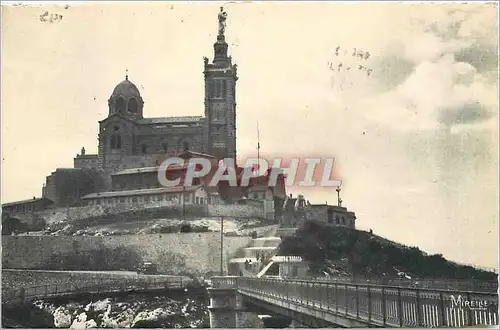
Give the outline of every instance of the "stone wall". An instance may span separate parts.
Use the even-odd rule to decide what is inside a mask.
[[[85,219],[95,224],[100,222],[105,223],[108,221],[119,221],[124,218],[136,217],[141,220],[152,219],[159,217],[168,218],[180,217],[184,211],[186,216],[195,217],[213,217],[224,216],[236,218],[254,218],[263,219],[265,215],[262,208],[251,205],[225,204],[210,205],[205,204],[201,205],[193,204],[174,204],[170,201],[152,201],[133,204],[114,204],[85,206],[79,207],[60,208],[41,211],[36,213],[48,223],[60,222],[61,221],[80,222]]]
[[[51,175],[46,177],[46,184],[43,190],[43,197],[47,198],[53,201],[56,206],[74,206],[80,202],[80,197],[90,193],[104,191],[106,187],[106,174],[96,170],[84,168],[75,168],[73,169],[56,169]]]
[[[218,274],[220,270],[220,233],[185,233],[179,234],[126,235],[122,236],[97,237],[65,236],[2,236],[2,267],[14,269],[47,269],[47,265],[51,263],[54,255],[83,255],[97,249],[109,250],[128,249],[133,251],[142,257],[143,261],[153,262],[157,264],[159,272],[167,274],[194,274],[200,276],[214,274]],[[228,260],[232,258],[236,251],[249,245],[251,237],[236,237],[224,236],[223,268],[227,271]],[[271,228],[268,227],[254,229],[262,234]],[[138,265],[130,264],[128,268],[131,270]],[[65,269],[63,265],[58,265],[58,269]]]
[[[98,155],[96,154],[94,155],[77,155],[74,159],[74,168],[98,169]]]
[[[250,218],[248,217],[264,218],[265,216],[263,207],[259,207],[255,205],[226,204],[220,204],[214,205],[211,204],[207,205],[208,209],[208,216],[226,216],[237,217]]]

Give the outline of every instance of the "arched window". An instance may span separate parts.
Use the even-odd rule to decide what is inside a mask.
[[[120,149],[122,144],[121,141],[121,136],[117,134],[112,134],[110,138],[110,148],[115,149]]]
[[[142,144],[141,149],[143,154],[144,152],[144,154],[147,153],[147,148],[146,144]]]
[[[221,83],[221,97],[225,97],[226,93],[226,88],[227,88],[226,84],[226,80],[222,80]]]
[[[217,98],[221,98],[222,96],[222,81],[217,81],[216,86],[217,86],[216,91],[216,96]]]
[[[183,146],[184,150],[185,151],[189,150],[189,143],[187,142],[183,142]]]
[[[116,112],[123,112],[125,111],[126,103],[125,99],[123,97],[119,97],[116,101],[115,108]]]
[[[346,224],[345,219],[346,218],[342,217],[342,225],[345,225]]]
[[[215,96],[215,81],[213,81],[208,84],[208,90],[209,88],[208,94],[212,100]]]
[[[162,143],[162,148],[163,152],[167,152],[168,148],[168,144],[165,142]]]
[[[340,220],[337,214],[335,218],[335,223],[338,224],[340,224]]]
[[[138,107],[138,103],[136,99],[135,98],[131,98],[128,102],[128,110],[129,112],[134,114],[137,113]]]

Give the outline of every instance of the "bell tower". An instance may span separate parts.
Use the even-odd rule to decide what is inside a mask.
[[[225,40],[225,33],[227,13],[221,7],[218,16],[218,31],[217,40],[214,44],[214,57],[211,64],[208,58],[204,57],[205,100],[205,116],[207,119],[206,151],[220,158],[233,158],[236,162],[236,102],[235,95],[237,76],[237,65],[232,63],[231,56],[228,56],[228,45]]]

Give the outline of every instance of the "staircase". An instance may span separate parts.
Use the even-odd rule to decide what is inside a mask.
[[[234,258],[230,260],[230,268],[232,271],[232,275],[237,275],[253,277],[262,277],[273,264],[272,257],[275,256],[277,249],[281,242],[281,237],[269,236],[267,237],[254,238],[248,247],[244,249],[245,256],[242,258]]]

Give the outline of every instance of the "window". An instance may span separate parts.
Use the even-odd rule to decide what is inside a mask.
[[[144,196],[144,200],[145,202],[149,202],[150,198],[149,196]]]
[[[121,197],[123,198],[120,198],[120,203],[125,203],[125,198]]]
[[[200,204],[200,202],[199,197],[196,197],[196,202],[194,203],[199,204]]]
[[[147,147],[144,143],[141,147],[141,149],[143,154],[147,153]]]
[[[188,142],[183,142],[183,145],[184,151],[189,150],[189,146]]]
[[[137,197],[133,196],[135,197],[132,197],[132,202],[135,202],[133,203],[137,202]]]
[[[342,225],[345,225],[346,224],[345,219],[346,218],[342,217]]]
[[[124,98],[123,97],[119,97],[116,101],[115,108],[116,112],[121,112],[125,111],[126,102]]]
[[[221,83],[221,97],[225,97],[226,93],[226,88],[227,88],[226,84],[226,80],[222,80]]]
[[[216,84],[216,98],[221,98],[222,96],[222,86],[221,81],[217,81]]]
[[[337,214],[335,218],[335,223],[338,224],[340,224],[340,220]]]
[[[162,148],[164,152],[167,152],[168,148],[168,144],[165,142],[162,143]]]
[[[120,149],[122,144],[121,137],[121,136],[117,134],[112,134],[110,138],[110,147],[113,149]]]
[[[214,98],[216,93],[215,94],[216,84],[213,80],[209,85],[209,92],[210,98]]]
[[[218,127],[214,127],[214,129],[212,133],[212,137],[214,142],[220,142],[220,129]]]
[[[138,108],[138,103],[136,99],[135,98],[131,98],[128,102],[128,110],[130,113],[135,114],[137,112]]]

